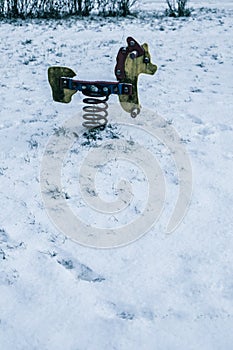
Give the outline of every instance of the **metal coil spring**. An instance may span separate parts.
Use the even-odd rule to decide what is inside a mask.
[[[104,128],[106,126],[107,122],[108,110],[107,112],[108,105],[106,101],[108,100],[109,96],[105,96],[104,99],[102,99],[94,97],[88,97],[83,99],[83,103],[89,104],[87,105],[89,106],[84,106],[83,109],[84,112],[83,117],[85,121],[84,121],[82,125],[86,128],[91,129],[99,127],[103,127]],[[101,104],[104,106],[99,106]]]

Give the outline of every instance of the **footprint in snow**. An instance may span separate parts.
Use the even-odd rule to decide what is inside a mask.
[[[77,261],[68,260],[64,259],[58,259],[57,262],[62,265],[65,269],[70,270],[75,276],[78,279],[90,282],[101,282],[105,280],[105,278],[99,274],[94,271],[86,265],[81,263]]]

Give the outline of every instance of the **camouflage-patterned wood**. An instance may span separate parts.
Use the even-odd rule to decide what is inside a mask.
[[[73,78],[76,74],[72,69],[65,67],[50,67],[48,70],[48,79],[52,89],[52,94],[54,101],[65,103],[69,103],[71,101],[72,95],[76,93],[78,91],[74,90],[71,90],[63,88],[60,87],[60,78],[62,77],[66,77]]]
[[[133,59],[128,54],[125,64],[125,78],[121,82],[129,83],[133,85],[133,93],[131,96],[125,95],[119,95],[119,100],[122,107],[126,112],[131,113],[136,110],[140,111],[140,105],[138,97],[138,91],[137,87],[139,74],[143,73],[151,75],[155,74],[157,70],[157,66],[151,63],[151,57],[149,51],[148,44],[144,43],[142,46],[145,52],[144,56],[140,56]],[[147,60],[144,59],[147,58]]]

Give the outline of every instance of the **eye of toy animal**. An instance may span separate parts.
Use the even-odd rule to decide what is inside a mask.
[[[145,57],[144,59],[144,63],[146,63],[146,64],[150,63],[150,58],[149,57]]]

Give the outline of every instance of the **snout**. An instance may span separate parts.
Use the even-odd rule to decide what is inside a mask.
[[[148,74],[152,75],[155,74],[156,70],[157,72],[157,66],[155,64],[149,63],[151,64],[147,65]]]

